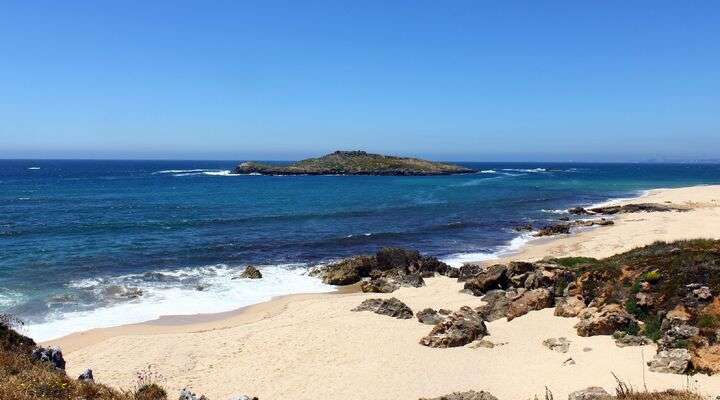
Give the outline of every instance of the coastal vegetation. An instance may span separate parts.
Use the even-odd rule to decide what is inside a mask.
[[[403,176],[420,175],[444,175],[476,172],[471,169],[457,165],[441,163],[414,158],[410,158],[373,154],[362,151],[337,151],[318,158],[311,158],[299,161],[288,166],[264,164],[256,162],[246,162],[239,165],[233,170],[234,174],[290,175],[399,175]]]

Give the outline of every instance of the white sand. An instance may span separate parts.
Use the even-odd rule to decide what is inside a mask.
[[[710,396],[720,395],[720,377],[695,376],[689,380],[684,376],[648,372],[643,362],[654,355],[654,346],[618,348],[609,336],[580,338],[574,332],[575,319],[553,317],[551,309],[531,313],[508,323],[504,320],[490,323],[488,341],[507,344],[490,349],[465,347],[448,349],[431,349],[418,344],[418,340],[432,329],[413,320],[399,320],[366,312],[348,311],[366,298],[396,296],[416,311],[426,307],[456,309],[463,305],[478,306],[480,299],[457,291],[462,287],[455,280],[439,277],[428,280],[424,288],[403,288],[390,295],[372,295],[360,293],[289,296],[224,316],[220,319],[181,325],[144,324],[90,331],[54,341],[65,349],[69,374],[76,375],[86,368],[92,368],[97,381],[125,388],[133,385],[135,372],[151,364],[166,377],[171,398],[185,385],[216,400],[224,400],[236,394],[255,394],[263,400],[281,399],[414,400],[422,396],[436,396],[458,390],[487,390],[502,400],[530,399],[549,388],[558,400],[565,398],[569,392],[589,386],[602,386],[611,392],[616,384],[611,372],[637,388],[661,389],[690,387]],[[568,237],[532,244],[512,259],[537,259],[546,256],[578,255],[602,257],[656,241],[695,238],[720,238],[720,186],[653,191],[644,201],[667,202],[695,207],[691,212],[629,214],[618,218],[615,226],[603,227]],[[566,336],[572,343],[568,354],[555,353],[541,345],[545,338]],[[576,365],[563,366],[563,361],[572,356]]]

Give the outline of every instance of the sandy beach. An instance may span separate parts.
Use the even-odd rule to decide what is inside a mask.
[[[417,312],[425,307],[455,309],[465,305],[474,307],[483,304],[479,297],[459,292],[463,285],[446,277],[427,278],[425,288],[402,288],[391,294],[365,294],[346,289],[343,293],[288,296],[222,315],[164,319],[142,324],[95,330],[75,334],[49,343],[63,348],[71,377],[91,367],[97,381],[121,388],[133,386],[136,372],[150,365],[163,375],[172,396],[185,386],[214,400],[224,400],[241,393],[264,399],[385,399],[412,400],[469,389],[490,391],[501,400],[529,399],[544,393],[546,387],[560,400],[570,392],[590,386],[601,386],[611,392],[615,386],[614,374],[638,389],[690,388],[712,397],[720,395],[720,376],[697,375],[690,377],[649,372],[644,362],[656,352],[653,346],[618,348],[610,336],[578,337],[573,329],[576,319],[554,317],[552,309],[533,312],[509,322],[500,320],[488,324],[489,340],[497,345],[493,348],[464,347],[444,349],[427,348],[417,343],[432,328],[414,319],[400,320],[370,313],[349,311],[365,299],[375,297],[397,297]],[[548,256],[586,256],[600,258],[659,241],[699,238],[720,238],[720,186],[700,186],[687,188],[653,190],[641,198],[623,201],[660,203],[691,208],[688,212],[643,213],[618,215],[614,225],[595,228],[567,236],[532,241],[509,260],[538,260]],[[568,354],[555,353],[541,344],[546,338],[566,337],[572,342]],[[574,359],[575,365],[563,365],[568,358]]]

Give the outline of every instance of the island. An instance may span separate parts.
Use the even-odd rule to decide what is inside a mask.
[[[244,162],[233,169],[233,174],[287,175],[378,175],[401,176],[423,176],[461,174],[477,172],[472,169],[457,165],[436,162],[414,158],[409,158],[368,153],[364,151],[336,151],[321,157],[305,159],[289,165],[274,165],[255,162]]]

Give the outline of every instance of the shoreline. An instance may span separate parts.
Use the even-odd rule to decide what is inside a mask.
[[[684,388],[686,376],[650,373],[640,378],[642,358],[654,352],[654,345],[635,348],[617,348],[609,336],[579,338],[572,328],[576,319],[553,317],[552,310],[537,311],[509,322],[502,320],[489,323],[490,341],[509,344],[492,349],[429,349],[417,344],[418,338],[426,334],[430,327],[413,320],[399,321],[366,313],[349,313],[349,309],[370,297],[388,297],[392,295],[364,294],[348,288],[349,292],[288,295],[227,313],[168,317],[143,323],[81,332],[45,343],[61,346],[65,352],[70,374],[92,367],[99,382],[121,387],[131,386],[134,372],[150,364],[156,364],[168,379],[168,388],[172,391],[187,386],[214,399],[223,399],[237,393],[251,393],[267,399],[287,397],[301,399],[342,397],[346,398],[411,399],[435,396],[459,390],[488,390],[501,399],[531,398],[549,386],[558,397],[588,386],[602,386],[611,391],[615,382],[608,370],[635,387],[664,388]],[[660,240],[687,239],[697,237],[720,238],[720,232],[712,228],[720,225],[720,185],[704,185],[683,188],[650,190],[636,198],[618,200],[622,203],[644,200],[693,206],[690,212],[626,214],[615,216],[615,225],[530,241],[514,254],[482,262],[533,261],[548,256],[591,256],[600,258]],[[426,307],[456,309],[462,305],[477,306],[483,302],[478,298],[457,292],[460,285],[450,278],[428,278],[426,288],[401,288],[393,294],[416,311]],[[550,336],[566,336],[572,340],[573,357],[578,363],[571,371],[561,366],[564,355],[549,353],[539,343]],[[720,394],[720,377],[700,375],[693,378],[698,387]],[[509,388],[501,382],[508,373],[521,375],[527,384]],[[308,388],[307,383],[318,379],[325,383],[322,388]],[[363,391],[352,390],[354,385],[367,389]]]

